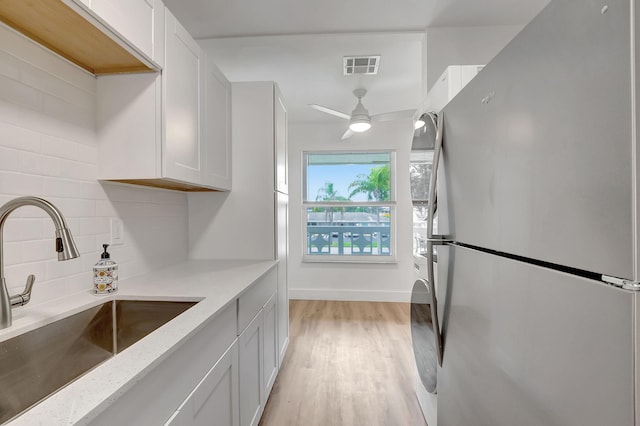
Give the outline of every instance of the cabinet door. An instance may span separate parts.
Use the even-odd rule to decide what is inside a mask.
[[[165,67],[163,71],[164,107],[165,131],[163,155],[163,173],[164,177],[190,183],[202,183],[202,167],[204,163],[200,133],[200,93],[202,70],[201,49],[195,41],[170,12],[166,9],[165,20],[166,24],[165,33]]]
[[[283,193],[288,193],[288,151],[287,110],[277,87],[275,86],[274,108],[275,112],[275,136],[275,148],[276,190]]]
[[[202,122],[205,154],[205,184],[212,187],[231,190],[231,86],[229,82],[212,61],[210,55],[206,59],[205,84],[205,91]]]
[[[89,5],[94,12],[128,41],[150,58],[153,58],[153,33],[154,27],[153,23],[154,3],[158,3],[161,8],[163,4],[156,0],[80,0]]]
[[[253,426],[258,424],[263,410],[264,391],[263,380],[263,352],[263,311],[261,309],[238,339],[239,345],[240,409],[240,426]]]
[[[288,284],[288,214],[288,197],[287,195],[276,192],[277,220],[276,226],[277,252],[277,258],[279,262],[277,266],[277,299],[278,333],[279,365],[282,364],[289,340],[289,307]]]
[[[278,324],[278,318],[276,306],[277,294],[276,292],[263,307],[263,323],[264,329],[263,333],[264,339],[264,370],[263,381],[265,389],[263,394],[264,398],[263,402],[263,406],[265,405],[277,376],[279,363],[279,355],[277,334]]]
[[[218,361],[174,414],[165,424],[172,426],[204,426],[211,425],[214,418],[216,426],[239,426],[238,353],[237,340]]]
[[[451,79],[452,72],[455,75],[456,66],[452,66],[447,68],[434,84],[427,94],[427,110],[432,111],[439,112],[447,105],[450,100],[450,92],[451,94],[450,84],[455,84],[455,78]]]

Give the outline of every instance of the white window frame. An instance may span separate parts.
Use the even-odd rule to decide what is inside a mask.
[[[302,203],[301,208],[302,222],[302,261],[310,263],[374,263],[379,264],[397,263],[397,231],[396,170],[396,151],[387,149],[376,149],[366,150],[312,150],[302,152]],[[386,202],[361,201],[355,202],[345,202],[307,201],[307,170],[308,166],[307,159],[309,154],[348,154],[351,153],[356,154],[379,153],[389,154],[390,180],[389,184],[390,200]],[[390,235],[389,247],[390,255],[360,255],[308,254],[308,231],[307,226],[308,220],[307,209],[317,207],[329,207],[364,206],[373,207],[378,206],[389,207],[390,211],[389,231]]]

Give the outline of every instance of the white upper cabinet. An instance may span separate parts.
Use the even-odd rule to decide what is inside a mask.
[[[418,115],[426,111],[439,112],[483,69],[484,65],[450,65],[445,70],[431,88],[423,101],[421,106],[418,111]]]
[[[163,153],[163,172],[164,176],[186,182],[204,183],[203,170],[205,166],[200,129],[200,103],[202,56],[202,51],[195,41],[171,13],[167,11],[166,15],[165,62],[163,81],[165,131],[165,143]]]
[[[154,16],[154,8],[164,8],[162,2],[155,0],[80,0],[86,5],[125,39],[150,58],[153,58],[153,53],[154,28],[153,24]]]
[[[187,191],[217,191],[231,189],[231,88],[229,83],[185,29],[168,10],[164,8],[164,13],[156,13],[154,54],[163,67],[162,74],[117,75],[98,78],[98,129],[101,155],[99,179],[148,186]]]
[[[204,142],[205,160],[207,165],[205,179],[205,184],[213,187],[230,190],[231,186],[232,159],[231,106],[231,86],[229,82],[216,66],[212,59],[209,55],[206,59],[206,67],[204,77],[204,101],[202,125]]]
[[[288,161],[288,140],[287,125],[288,121],[287,116],[287,110],[279,90],[276,84],[274,97],[275,121],[275,160],[276,190],[286,194],[288,193],[288,169],[287,165]]]

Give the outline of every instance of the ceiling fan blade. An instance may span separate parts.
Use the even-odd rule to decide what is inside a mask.
[[[347,114],[319,105],[313,104],[309,104],[310,107],[322,112],[342,118],[349,120],[350,120],[351,116]]]
[[[346,131],[341,138],[341,140],[345,140],[351,137],[354,133],[352,130],[348,129]]]
[[[379,114],[373,115],[371,116],[371,120],[376,122],[389,121],[412,118],[416,110],[403,110],[401,111],[397,111]]]

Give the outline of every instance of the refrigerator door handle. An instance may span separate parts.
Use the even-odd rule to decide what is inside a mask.
[[[443,127],[444,113],[441,111],[437,116],[437,125],[435,147],[432,168],[431,178],[429,183],[427,221],[427,251],[426,255],[427,259],[427,276],[429,288],[432,299],[432,311],[434,331],[438,353],[438,361],[440,366],[442,366],[443,358],[443,343],[440,331],[435,291],[434,254],[434,246],[443,244],[448,241],[443,235],[434,235],[433,230],[433,226],[435,211],[435,204],[437,181],[437,175],[440,157],[442,152],[443,134]]]
[[[431,176],[429,183],[427,210],[427,241],[432,243],[432,245],[441,245],[449,241],[444,235],[434,235],[433,230],[434,218],[436,207],[436,205],[437,171],[438,173],[439,163],[442,151],[443,137],[443,126],[444,114],[442,111],[437,115],[436,136]],[[432,254],[432,247],[427,249],[428,257]]]
[[[432,167],[431,178],[429,184],[427,212],[427,238],[430,239],[434,238],[433,231],[433,223],[435,211],[435,200],[436,192],[437,174],[442,147],[442,142],[443,112],[440,112],[437,116],[436,137]]]

